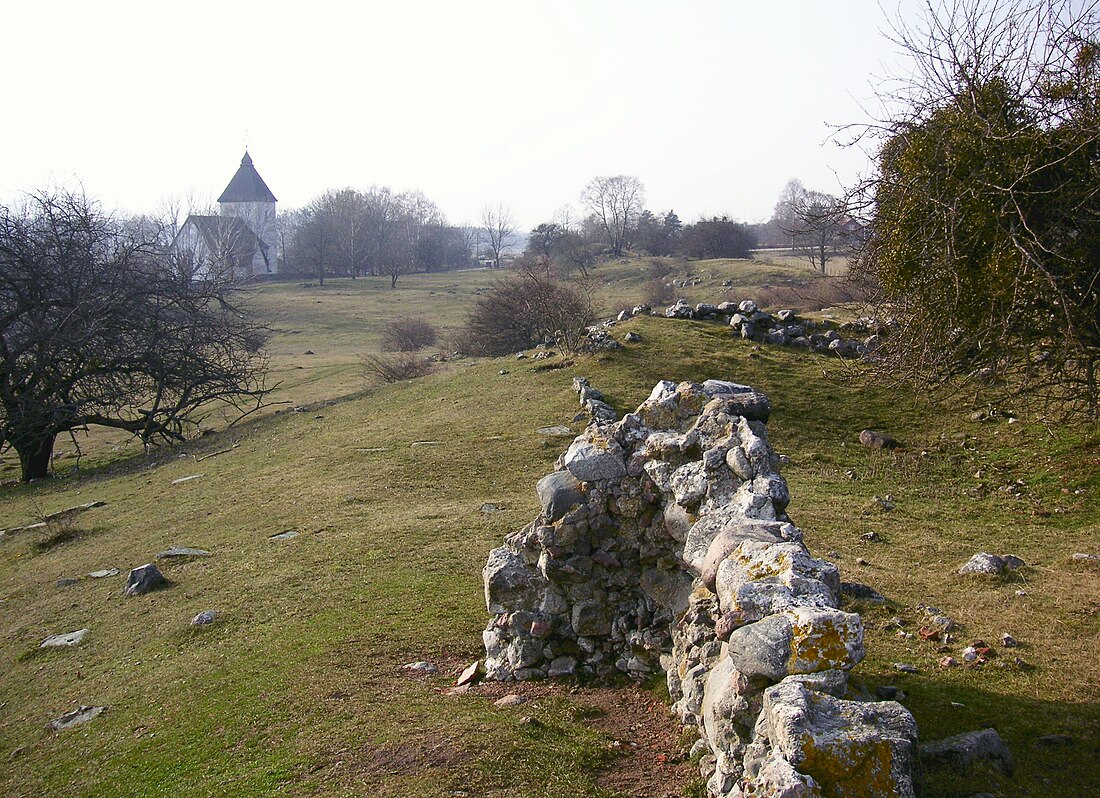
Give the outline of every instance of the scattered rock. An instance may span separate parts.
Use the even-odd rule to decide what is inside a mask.
[[[957,735],[941,740],[921,745],[919,749],[921,762],[926,767],[947,767],[960,772],[970,771],[975,765],[984,764],[1001,775],[1012,777],[1015,769],[1012,756],[1002,740],[994,729],[989,728]]]
[[[545,427],[536,430],[538,434],[550,437],[573,437],[574,435],[573,431],[568,427],[563,425],[557,425],[553,426]]]
[[[1071,556],[1071,560],[1078,562],[1082,562],[1090,564],[1100,564],[1100,555],[1088,553],[1075,553]]]
[[[497,505],[492,503],[484,503],[479,507],[481,513],[488,514],[493,514],[499,512],[501,508]]]
[[[1040,745],[1050,747],[1073,745],[1074,739],[1069,735],[1057,733],[1040,736],[1036,742]]]
[[[119,575],[120,571],[116,568],[110,568],[108,569],[97,570],[87,574],[91,578],[96,579],[113,577]]]
[[[840,586],[842,594],[853,599],[867,601],[874,603],[886,603],[886,598],[869,586],[860,583],[848,582],[841,582]]]
[[[915,665],[908,663],[894,663],[895,670],[904,673],[914,674],[919,672],[917,667]]]
[[[959,569],[959,574],[1001,575],[1010,570],[1014,570],[1025,565],[1023,561],[1012,555],[997,556],[986,552],[979,552],[971,557],[969,561]]]
[[[527,698],[521,695],[515,694],[509,694],[495,701],[493,705],[499,708],[507,708],[517,706],[527,702]]]
[[[416,448],[426,446],[432,446],[439,445],[443,444],[443,441],[435,440],[419,440],[411,442],[410,448]]]
[[[56,719],[49,722],[48,727],[55,731],[65,730],[84,723],[91,721],[107,709],[105,706],[87,706],[85,705],[67,713]]]
[[[434,675],[439,672],[436,666],[426,661],[416,661],[404,665],[402,669],[407,673],[419,675]]]
[[[1019,642],[1011,635],[1007,633],[1003,633],[1000,639],[1001,647],[1010,648],[1015,648],[1019,647]]]
[[[195,474],[172,480],[170,484],[175,485],[184,483],[201,478],[205,476],[204,474]]]
[[[269,539],[275,541],[281,541],[293,539],[300,535],[299,531],[292,529],[277,533],[269,536]]]
[[[629,343],[637,343],[641,341],[642,337],[637,333],[632,331],[625,334],[624,340]]]
[[[863,445],[875,449],[883,450],[884,449],[891,450],[899,447],[898,441],[889,435],[876,431],[868,429],[864,429],[859,434],[859,442]]]
[[[158,553],[154,556],[158,560],[171,560],[193,558],[211,557],[211,552],[202,549],[180,546],[174,546],[166,550]]]
[[[162,587],[168,582],[154,564],[149,563],[129,571],[124,592],[126,596],[137,596]]]
[[[70,647],[80,644],[89,631],[86,627],[69,633],[49,636],[40,644],[39,648],[62,647]]]
[[[942,668],[946,668],[953,667],[958,665],[958,661],[953,657],[948,655],[943,657],[938,660],[938,665]]]
[[[72,578],[59,578],[56,582],[56,586],[59,588],[63,588],[77,584],[79,580]]]
[[[476,660],[468,665],[462,672],[458,678],[456,684],[457,687],[463,687],[475,683],[479,678],[481,670],[481,660]]]
[[[196,626],[208,625],[214,623],[218,615],[217,611],[210,610],[206,610],[195,615],[191,620],[189,625]]]

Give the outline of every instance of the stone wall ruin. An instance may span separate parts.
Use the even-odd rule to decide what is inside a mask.
[[[746,386],[711,379],[703,384],[660,382],[636,411],[613,423],[594,420],[559,459],[558,469],[537,483],[542,513],[491,552],[483,572],[487,607],[493,617],[483,634],[488,678],[518,680],[576,674],[602,676],[622,672],[639,678],[663,669],[678,717],[700,733],[701,769],[714,796],[912,796],[917,765],[915,720],[899,703],[848,700],[848,672],[864,657],[862,619],[840,609],[840,578],[835,564],[811,557],[786,512],[790,496],[777,457],[767,440],[768,398]]]

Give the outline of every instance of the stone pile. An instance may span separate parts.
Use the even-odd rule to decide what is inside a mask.
[[[639,678],[663,669],[678,716],[700,733],[701,763],[710,793],[717,796],[913,796],[917,738],[913,718],[899,703],[846,700],[848,671],[864,657],[860,616],[840,610],[841,583],[836,565],[811,557],[786,513],[790,495],[767,438],[768,398],[746,386],[711,379],[703,384],[660,382],[637,410],[615,423],[592,423],[559,460],[558,469],[537,483],[541,514],[491,552],[483,572],[487,607],[493,618],[483,634],[488,678],[517,680],[573,674],[608,675],[619,671]]]
[[[735,336],[762,343],[808,349],[820,353],[831,353],[843,358],[859,358],[876,351],[881,347],[884,327],[870,318],[844,323],[837,328],[827,327],[812,320],[799,318],[793,310],[780,310],[773,314],[761,310],[753,300],[745,300],[738,303],[726,301],[717,304],[707,303],[690,304],[681,298],[662,313],[666,318],[700,320],[716,320],[731,326]],[[648,306],[638,306],[618,313],[615,322],[625,321],[634,316],[652,313]]]

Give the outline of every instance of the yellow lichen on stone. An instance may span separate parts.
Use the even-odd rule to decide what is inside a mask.
[[[797,770],[813,778],[818,784],[825,798],[893,798],[899,795],[892,773],[894,762],[894,751],[890,740],[879,738],[869,739],[863,738],[831,739],[828,746],[822,746],[808,733],[801,737],[802,762],[794,763]]]
[[[790,648],[789,673],[808,673],[839,668],[847,670],[857,664],[851,661],[849,646],[849,625],[845,623],[838,623],[836,617],[830,616],[823,618],[819,616],[814,623],[801,622],[797,617],[792,618],[792,630]]]

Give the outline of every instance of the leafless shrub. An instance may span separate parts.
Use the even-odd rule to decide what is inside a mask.
[[[419,317],[402,317],[389,321],[383,329],[381,336],[381,349],[386,352],[410,352],[435,344],[438,338],[438,333],[434,326],[424,319]]]
[[[360,358],[365,376],[372,381],[387,383],[394,383],[424,376],[431,372],[434,364],[428,359],[404,352],[387,354],[365,354]]]
[[[665,305],[671,304],[675,298],[675,292],[673,286],[660,277],[655,277],[648,280],[645,284],[643,292],[643,302],[655,308]]]
[[[586,327],[592,322],[593,313],[589,286],[583,281],[563,281],[558,279],[547,263],[542,264],[515,277],[497,283],[491,291],[479,299],[467,321],[459,349],[471,354],[499,356],[526,349],[545,342],[554,342],[564,352],[575,352],[586,335]]]
[[[824,277],[807,281],[782,285],[763,286],[755,291],[753,298],[762,308],[787,308],[802,312],[812,312],[842,304],[858,303],[862,305],[867,299],[867,287],[843,277]]]

